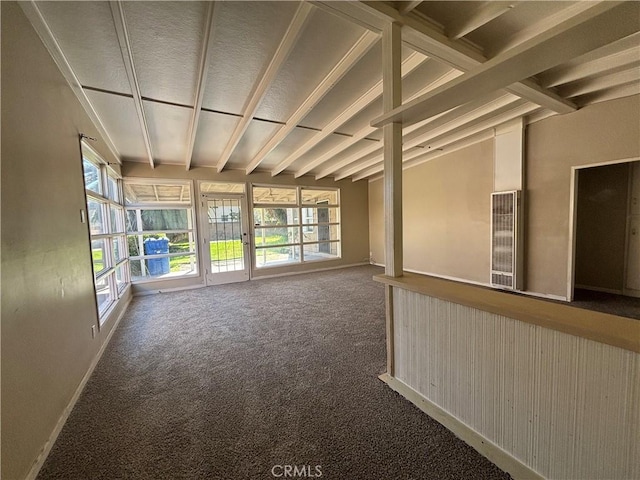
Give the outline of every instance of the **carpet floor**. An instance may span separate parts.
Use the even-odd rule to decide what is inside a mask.
[[[38,479],[213,479],[228,480],[285,478],[287,464],[308,478],[351,480],[508,479],[508,475],[376,378],[385,371],[384,287],[370,279],[382,269],[365,266],[134,298],[40,472]]]

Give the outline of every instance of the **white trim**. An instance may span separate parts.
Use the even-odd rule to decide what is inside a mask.
[[[162,289],[152,290],[144,290],[133,293],[133,297],[144,296],[159,294],[164,293],[175,292],[185,290],[197,289],[209,286],[203,283],[199,283],[197,284],[180,287],[175,287]],[[183,276],[179,278],[184,278]],[[197,278],[196,276],[192,278]]]
[[[118,317],[98,352],[92,361],[88,369],[70,400],[67,406],[63,411],[56,425],[49,438],[45,443],[42,449],[24,480],[35,480],[65,424],[70,414],[78,400],[94,370],[100,360],[120,322],[127,310],[133,296],[131,291]]]
[[[251,280],[260,280],[264,279],[281,277],[311,273],[334,270],[359,266],[370,265],[370,262],[360,262],[356,263],[331,267],[322,268],[299,271],[268,275],[263,275],[252,277]],[[293,265],[304,265],[304,263],[300,263],[298,264],[290,264]],[[309,261],[311,262],[306,263],[313,263],[313,261]]]
[[[569,222],[569,239],[568,244],[569,252],[567,263],[567,301],[573,300],[573,294],[575,286],[575,265],[576,243],[577,217],[578,174],[578,170],[588,168],[640,161],[640,157],[628,157],[624,158],[576,166],[571,166],[570,189]]]
[[[514,479],[543,480],[544,477],[498,446],[451,414],[434,403],[398,379],[386,373],[378,377],[378,378],[433,419],[442,425],[497,466],[511,475]]]
[[[579,289],[592,291],[619,295],[623,295],[623,290],[622,290],[600,287],[591,286],[579,284],[575,284],[575,288],[579,288]]]

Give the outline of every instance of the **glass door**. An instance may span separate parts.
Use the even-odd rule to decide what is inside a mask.
[[[203,257],[205,264],[206,285],[211,285],[244,281],[249,280],[249,262],[250,254],[249,245],[248,222],[246,211],[246,199],[244,195],[218,194],[203,194],[201,211],[203,231]]]

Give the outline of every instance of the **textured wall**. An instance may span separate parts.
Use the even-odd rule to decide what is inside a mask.
[[[488,283],[489,275],[490,195],[493,190],[493,140],[488,140],[403,171],[403,222],[404,268],[419,272],[454,277],[477,282]],[[384,263],[384,213],[382,179],[371,183],[369,222],[371,227],[370,242],[373,256],[377,263]]]
[[[18,5],[2,1],[2,112],[2,346],[2,450],[1,477],[8,479],[20,479],[25,477],[43,449],[114,324],[114,320],[108,320],[93,340],[90,327],[97,326],[97,318],[87,223],[80,222],[80,211],[85,208],[84,188],[80,153],[79,132],[99,138],[93,126]],[[104,144],[98,140],[95,147],[100,151]]]
[[[640,445],[637,440],[640,436],[640,355],[633,352],[394,287],[394,312],[395,376],[400,380],[536,472],[549,479],[627,479],[640,477]]]

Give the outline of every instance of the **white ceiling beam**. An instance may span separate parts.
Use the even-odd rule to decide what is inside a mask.
[[[467,147],[493,138],[495,134],[493,129],[489,129],[459,141],[445,145],[446,149],[442,148],[436,150],[424,152],[408,161],[403,163],[403,170],[405,170],[434,159],[454,152]],[[352,181],[355,182],[369,177],[370,180],[376,179],[371,177],[384,171],[380,164],[365,169],[357,175],[353,176]],[[336,176],[336,181],[339,179]]]
[[[68,84],[97,130],[108,149],[119,164],[122,163],[119,152],[103,124],[101,119],[84,91],[80,82],[69,63],[53,33],[37,5],[34,1],[22,1],[18,3],[31,23],[55,62]]]
[[[118,0],[109,2],[125,68],[133,96],[134,103],[140,126],[146,151],[151,168],[155,167],[153,152],[151,144],[148,126],[144,109],[138,80],[136,74],[126,22],[122,1]]]
[[[213,30],[215,2],[208,2],[206,17],[206,23],[201,52],[197,81],[194,105],[187,138],[187,149],[185,159],[186,170],[189,170],[191,166],[194,146],[200,118],[210,61],[210,53],[213,49]]]
[[[571,62],[567,65],[562,65],[538,76],[541,83],[547,87],[553,87],[575,81],[590,76],[597,75],[616,68],[640,65],[640,46],[636,46],[631,48],[589,61],[583,63]]]
[[[591,93],[578,97],[579,104],[584,106],[590,104],[632,96],[640,94],[640,83],[635,82],[628,84],[622,85]]]
[[[401,1],[397,2],[398,6],[398,11],[403,15],[405,15],[412,11],[416,8],[422,3],[423,3],[422,0],[416,0],[412,1]]]
[[[278,174],[287,168],[303,155],[317,145],[323,140],[332,134],[342,125],[348,121],[370,104],[382,94],[382,79],[366,92],[344,110],[328,124],[315,134],[302,145],[280,162],[276,166],[271,172],[272,177]],[[402,65],[403,76],[407,75],[428,59],[421,54],[413,51],[404,61]],[[366,131],[371,132],[371,130],[368,126]],[[368,133],[359,138],[364,138]]]
[[[219,159],[216,167],[218,172],[222,171],[247,129],[254,115],[262,101],[269,87],[275,78],[279,70],[293,49],[308,19],[313,8],[309,3],[302,2],[298,7],[290,24],[282,40],[268,66],[255,86],[243,110],[242,117],[237,124]]]
[[[633,2],[623,3],[605,1],[595,4],[589,9],[564,23],[553,27],[534,38],[519,45],[513,49],[484,63],[479,67],[442,87],[377,118],[372,122],[372,126],[381,127],[392,122],[400,122],[407,126],[471,100],[479,95],[500,89],[580,55],[636,32],[640,29],[640,23],[636,20],[640,14],[640,3]]]
[[[450,39],[444,34],[415,14],[403,16],[396,10],[384,2],[356,2],[367,12],[373,11],[390,21],[404,23],[403,40],[412,48],[464,72],[474,69],[487,61],[484,55],[476,49],[469,46],[462,41]],[[572,102],[562,98],[552,91],[543,89],[530,80],[525,80],[507,87],[506,90],[558,113],[569,113],[576,110],[577,106]],[[551,25],[545,24],[546,29]],[[582,11],[585,7],[580,5]]]
[[[497,1],[492,1],[476,2],[471,8],[471,13],[464,12],[469,16],[461,16],[445,29],[449,38],[454,39],[458,39],[479,28],[512,9],[518,1]]]
[[[474,125],[480,125],[481,130],[497,121],[501,124],[503,118],[513,119],[514,112],[520,112],[522,107],[528,112],[532,103],[510,94],[504,94],[500,96],[492,95],[483,99],[463,105],[450,111],[423,127],[405,136],[403,140],[403,151],[408,152],[404,157],[408,159],[413,158],[410,151],[425,143],[453,135],[463,129],[467,132],[475,133]],[[364,166],[358,159],[359,164],[341,172],[335,179],[338,180],[354,174],[363,168],[380,162],[382,158],[382,152],[379,148]],[[332,172],[325,171],[326,176],[330,176],[338,170],[334,168]]]
[[[433,150],[446,147],[450,144],[454,142],[460,141],[489,129],[493,129],[497,126],[516,118],[528,115],[541,108],[534,103],[518,100],[509,108],[499,114],[483,120],[461,129],[457,129],[453,132],[447,133],[434,138],[426,138],[424,142],[429,142],[428,149]],[[404,156],[405,162],[414,159],[428,152],[421,152],[417,149],[415,149]],[[367,167],[364,165],[360,165],[360,170]],[[373,158],[369,164],[375,165]],[[360,177],[355,176],[354,181]],[[380,163],[380,156],[377,161]]]
[[[367,30],[340,60],[289,118],[286,122],[276,133],[260,150],[249,163],[245,172],[248,176],[278,144],[283,141],[286,137],[298,124],[334,86],[371,48],[379,39],[379,35]]]
[[[310,162],[301,167],[294,173],[294,177],[298,178],[332,158],[339,153],[375,132],[376,128],[368,126],[358,131],[351,137],[342,142],[324,154],[315,158]],[[372,142],[362,147],[358,151],[322,170],[316,175],[316,179],[323,178],[335,170],[345,167],[363,156],[381,147],[378,142]],[[460,72],[456,70],[450,70],[435,81],[424,87],[409,98],[411,99],[419,96],[424,93],[443,85],[460,75]],[[420,125],[409,127],[403,131],[404,135],[420,127]]]
[[[587,78],[583,80],[574,82],[561,88],[562,94],[568,97],[574,97],[631,83],[636,82],[640,82],[640,68],[635,67],[623,71],[593,78]]]

